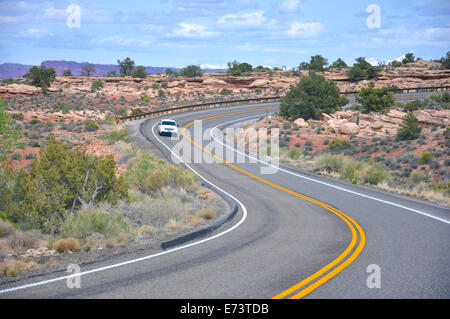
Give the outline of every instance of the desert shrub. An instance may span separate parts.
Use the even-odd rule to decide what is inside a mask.
[[[23,250],[31,248],[35,248],[38,244],[38,240],[34,234],[27,232],[22,232],[19,231],[15,232],[7,238],[7,243],[10,247],[14,249]]]
[[[403,119],[402,123],[400,123],[397,133],[397,138],[400,140],[412,140],[417,139],[420,135],[422,129],[419,124],[418,120],[412,112],[409,112]]]
[[[439,169],[441,166],[439,162],[435,160],[431,160],[429,163],[429,167],[432,169]]]
[[[13,113],[12,115],[12,119],[19,121],[23,121],[24,119],[24,115],[21,113]]]
[[[373,66],[364,59],[366,58],[361,57],[356,59],[356,62],[352,67],[347,73],[347,75],[350,80],[350,81],[355,82],[363,80],[368,80],[372,79],[376,77],[380,70],[378,67]]]
[[[341,154],[337,155],[327,154],[323,154],[325,155],[318,156],[316,159],[317,163],[322,166],[327,170],[330,171],[337,172],[341,171],[344,167],[346,160],[345,156]]]
[[[357,183],[360,178],[361,178],[360,173],[364,168],[365,166],[363,162],[357,161],[350,161],[343,169],[343,176],[348,180],[354,183]]]
[[[424,181],[427,181],[428,179],[425,175],[424,173],[420,172],[413,172],[410,177],[412,182],[417,184]]]
[[[212,219],[216,217],[216,212],[212,209],[206,208],[208,209],[204,209],[199,212],[199,217],[203,218],[204,219]]]
[[[21,159],[21,154],[19,153],[14,153],[11,155],[11,159],[16,161],[20,161]]]
[[[158,96],[160,97],[164,97],[165,95],[165,93],[161,88],[158,92]]]
[[[225,88],[223,88],[220,92],[221,95],[230,95],[234,92],[232,90]]]
[[[134,115],[138,115],[144,113],[140,108],[136,108],[132,110],[131,113],[132,117]]]
[[[115,248],[118,244],[117,240],[114,238],[108,238],[105,242],[105,247],[111,249],[111,248]]]
[[[413,100],[415,101],[408,102],[405,106],[404,110],[409,112],[420,109],[423,109],[425,106],[423,102],[419,100]]]
[[[145,193],[153,193],[158,191],[167,186],[180,187],[190,187],[196,180],[195,175],[190,171],[179,168],[174,165],[165,163],[164,161],[156,159],[156,158],[149,154],[140,153],[137,157],[131,161],[128,166],[128,170],[125,175],[126,180],[130,183],[130,185]]]
[[[69,216],[61,227],[61,234],[65,237],[73,237],[79,239],[84,239],[95,233],[99,233],[105,235],[105,237],[112,237],[117,236],[122,233],[131,233],[131,226],[127,218],[119,214],[115,215],[111,215],[97,208],[90,211],[92,212],[83,211],[78,214]]]
[[[99,129],[99,125],[96,123],[90,120],[89,120],[84,123],[86,131],[90,132],[95,131],[97,131]]]
[[[7,237],[15,232],[15,230],[14,226],[7,222],[2,222],[4,221],[0,220],[0,238]]]
[[[365,182],[372,185],[376,185],[388,179],[389,173],[383,168],[381,166],[373,165],[368,168],[365,174],[364,179]]]
[[[328,145],[328,149],[334,150],[341,149],[351,146],[350,142],[347,140],[340,139],[334,138]]]
[[[284,123],[283,124],[283,129],[290,129],[291,127],[291,123],[290,122],[286,122]]]
[[[107,156],[103,158],[87,154],[79,149],[74,149],[69,145],[57,141],[51,136],[46,146],[40,149],[40,162],[33,158],[29,172],[25,170],[19,171],[14,189],[14,200],[8,217],[14,222],[20,223],[33,221],[44,232],[56,231],[66,216],[66,210],[73,211],[82,205],[92,206],[96,203],[105,201],[113,204],[122,198],[128,198],[128,187],[123,177],[117,178],[115,174],[115,162],[112,156]]]
[[[53,243],[53,248],[60,253],[64,253],[66,252],[73,251],[72,252],[81,250],[80,249],[80,245],[79,241],[73,238],[68,238],[64,239],[60,239]]]
[[[113,144],[119,141],[127,141],[128,139],[128,131],[125,129],[121,130],[119,130],[113,131],[104,135],[103,134],[103,138],[107,140],[108,144]]]
[[[102,87],[103,89],[103,81],[100,79],[96,79],[92,81],[91,88],[91,92],[94,92],[100,90]]]
[[[289,158],[294,159],[298,159],[300,157],[301,153],[301,151],[299,149],[295,148],[290,148],[288,154]]]
[[[196,196],[198,199],[205,200],[215,200],[217,199],[216,195],[209,189],[205,188],[199,191]]]
[[[322,76],[318,75],[311,71],[307,77],[303,77],[299,83],[295,86],[292,86],[286,95],[281,98],[280,113],[281,116],[295,119],[299,118],[310,119],[310,118],[319,119],[322,112],[329,113],[333,112],[339,109],[349,101],[345,98],[340,96],[339,89],[333,81],[327,80]]]
[[[55,80],[56,76],[56,72],[54,68],[47,68],[44,66],[39,67],[35,66],[31,67],[33,68],[30,68],[28,73],[27,73],[23,76],[29,83],[30,84],[34,86],[39,87],[42,89],[43,93],[46,93],[51,83]]]
[[[376,89],[372,87],[367,88],[362,88],[358,94],[356,101],[362,105],[362,110],[365,114],[373,111],[378,112],[384,110],[393,106],[395,101],[395,99],[392,94],[389,92],[387,87]]]
[[[190,65],[180,70],[180,74],[181,76],[192,77],[201,77],[203,74],[202,70],[200,66],[192,65]]]
[[[31,125],[35,125],[41,123],[41,121],[37,119],[33,119],[29,122]]]
[[[17,276],[24,271],[27,267],[26,263],[22,260],[8,260],[0,264],[0,274],[7,277],[15,277]]]

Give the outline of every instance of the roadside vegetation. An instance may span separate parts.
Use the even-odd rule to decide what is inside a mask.
[[[438,95],[433,95],[421,101],[417,100],[403,103],[397,102],[387,88],[378,88],[370,87],[362,89],[356,98],[357,104],[352,106],[352,110],[361,112],[354,116],[351,124],[357,127],[360,114],[386,114],[391,110],[397,109],[407,113],[398,124],[394,135],[378,134],[384,137],[366,137],[360,138],[356,135],[339,135],[333,138],[325,139],[320,135],[334,136],[338,133],[332,127],[325,131],[321,124],[325,115],[335,113],[343,104],[333,83],[328,83],[323,77],[311,72],[295,86],[291,86],[290,91],[282,98],[279,116],[263,118],[253,125],[257,129],[261,127],[280,129],[280,146],[279,155],[281,160],[304,169],[315,173],[345,180],[354,184],[375,186],[391,192],[413,196],[450,205],[450,186],[448,169],[450,162],[447,158],[450,154],[450,128],[442,123],[428,124],[424,127],[413,112],[420,110],[431,110],[435,112],[449,108],[450,98],[448,92]],[[300,143],[306,136],[324,141],[318,150],[310,139]],[[296,123],[298,118],[309,120],[302,132]],[[424,130],[429,137],[438,142],[427,148]],[[364,61],[360,60],[360,64],[364,65]],[[418,149],[424,150],[419,154]]]
[[[11,158],[18,146],[21,137],[12,124],[12,117],[6,110],[4,104],[0,103],[0,142],[2,159],[0,163],[0,276],[15,276],[31,268],[43,268],[57,262],[57,258],[60,254],[117,248],[161,239],[168,235],[182,232],[205,224],[226,208],[219,197],[209,190],[200,186],[193,173],[138,150],[136,145],[128,143],[128,131],[123,129],[117,129],[103,135],[104,140],[128,159],[127,170],[121,174],[116,173],[117,164],[112,156],[92,156],[77,146],[60,141],[51,135],[40,147],[39,156],[32,158],[29,166],[20,169],[13,166]]]

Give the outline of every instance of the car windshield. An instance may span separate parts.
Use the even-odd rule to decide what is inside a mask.
[[[172,121],[162,121],[161,124],[162,125],[176,126],[176,123]]]

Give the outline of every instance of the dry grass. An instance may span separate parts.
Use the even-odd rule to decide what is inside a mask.
[[[108,248],[113,248],[117,247],[118,243],[116,239],[114,238],[108,238],[105,242],[105,247]]]
[[[80,242],[77,240],[73,238],[68,238],[66,239],[62,239],[58,240],[54,243],[53,244],[53,248],[57,251],[61,253],[79,251],[80,249]]]
[[[5,222],[4,223],[1,219],[0,222],[0,238],[8,237],[10,235],[15,232],[15,230],[14,226],[9,223]]]
[[[164,228],[169,231],[173,231],[178,229],[182,227],[183,224],[182,221],[171,218],[166,224]]]
[[[35,235],[31,233],[25,232],[16,231],[11,235],[7,238],[6,243],[12,248],[16,250],[24,250],[32,248],[36,248],[38,244],[38,240]]]
[[[216,213],[213,209],[207,208],[202,210],[198,213],[199,217],[200,217],[207,220],[212,219],[216,217]]]
[[[217,197],[210,189],[204,188],[198,192],[196,196],[198,199],[212,201],[216,201],[217,199]]]
[[[190,225],[191,226],[197,226],[206,224],[205,220],[202,218],[198,216],[190,214],[188,214],[184,219],[186,223]]]
[[[444,204],[450,207],[450,198],[442,192],[436,191],[429,188],[427,184],[423,182],[411,189],[407,189],[398,187],[392,187],[385,183],[381,183],[376,186],[386,191],[401,194],[415,197],[424,199],[435,202],[439,202]]]
[[[15,277],[26,270],[31,268],[37,265],[33,262],[28,262],[28,263],[23,260],[19,260],[13,259],[12,260],[8,260],[4,262],[0,263],[0,274],[7,277]]]

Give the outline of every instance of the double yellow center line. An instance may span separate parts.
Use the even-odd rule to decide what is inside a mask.
[[[182,135],[194,145],[230,167],[256,180],[273,187],[320,206],[335,214],[345,222],[351,231],[352,238],[348,246],[338,257],[328,264],[300,282],[273,297],[273,299],[278,299],[286,297],[297,299],[301,298],[313,291],[326,282],[335,276],[355,260],[365,246],[365,234],[361,227],[350,217],[341,211],[320,201],[289,189],[260,177],[244,170],[234,165],[213,153],[207,150],[187,136],[186,129],[197,121],[193,121],[182,128]],[[201,119],[201,121],[238,114],[267,110],[274,109],[278,107],[270,107],[236,112],[219,115]]]

